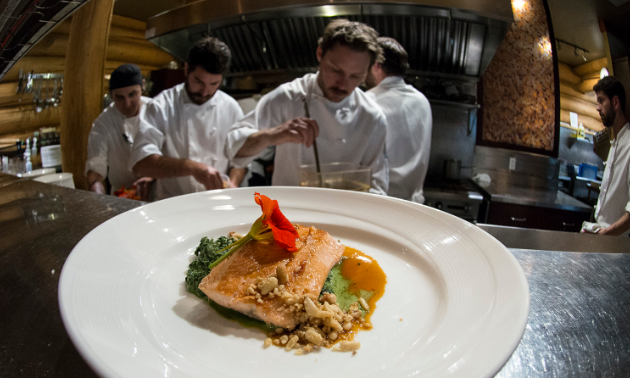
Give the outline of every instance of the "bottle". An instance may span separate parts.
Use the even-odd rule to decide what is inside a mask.
[[[9,160],[8,156],[2,156],[2,172],[7,173],[8,173],[8,170]]]
[[[36,156],[37,154],[37,148],[36,144],[37,142],[37,138],[35,135],[33,138],[33,144],[31,148],[31,154],[32,156]]]
[[[32,170],[32,165],[31,160],[30,153],[26,155],[26,161],[25,168],[25,172],[31,172]]]

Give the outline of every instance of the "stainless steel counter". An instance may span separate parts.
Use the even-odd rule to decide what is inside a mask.
[[[510,187],[508,191],[499,191],[491,185],[482,189],[491,197],[491,201],[548,208],[575,211],[589,213],[592,211],[592,207],[559,190],[526,188],[518,187]]]
[[[138,202],[53,186],[0,174],[0,279],[0,377],[92,377],[96,376],[80,356],[68,338],[61,320],[57,298],[59,274],[68,255],[81,238],[98,225],[120,213],[142,205]],[[553,252],[548,248],[536,247],[545,250],[523,249],[510,249],[521,265],[529,282],[531,297],[531,307],[528,324],[520,344],[510,359],[497,376],[504,377],[627,376],[630,368],[630,254],[608,253]],[[550,232],[536,236],[536,231],[481,225],[479,226],[508,245],[522,238],[537,238],[539,243],[556,241],[554,249],[566,242],[569,249],[592,240],[595,247],[600,240],[605,252],[623,252],[628,250],[620,247],[626,240],[593,239],[610,237]]]

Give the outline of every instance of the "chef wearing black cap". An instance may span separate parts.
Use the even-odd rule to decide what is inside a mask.
[[[112,72],[109,84],[110,93],[113,103],[104,110],[94,122],[89,135],[88,148],[88,157],[85,170],[90,191],[105,194],[104,181],[106,177],[110,180],[112,194],[123,187],[128,189],[135,184],[140,186],[139,193],[146,198],[147,191],[143,190],[149,180],[143,179],[139,180],[128,167],[133,141],[139,127],[139,119],[150,99],[142,96],[143,84],[143,77],[138,66],[131,64],[124,64]]]

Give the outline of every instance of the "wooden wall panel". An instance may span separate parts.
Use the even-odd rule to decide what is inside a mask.
[[[103,80],[108,40],[114,2],[113,0],[90,1],[73,15],[65,64],[63,104],[60,131],[63,171],[73,173],[75,186],[80,189],[87,189],[87,183],[84,171],[87,158],[87,142],[93,120],[101,113],[103,86]]]

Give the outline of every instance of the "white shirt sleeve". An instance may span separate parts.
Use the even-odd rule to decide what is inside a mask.
[[[155,154],[162,155],[162,148],[165,138],[164,133],[157,127],[160,123],[160,117],[163,117],[158,106],[153,103],[148,104],[143,117],[140,118],[139,123],[139,128],[135,138],[134,143],[129,162],[129,169],[132,169],[135,164],[147,157]]]
[[[235,156],[242,147],[249,136],[260,130],[275,127],[286,121],[282,121],[283,115],[275,111],[282,108],[282,101],[286,102],[283,95],[283,91],[279,88],[262,97],[257,104],[255,109],[251,111],[240,120],[233,125],[229,133],[226,148],[226,154],[231,161],[234,167],[241,168],[245,167],[259,155],[240,158],[235,158]],[[259,153],[264,154],[266,149]]]
[[[375,120],[376,126],[372,135],[368,142],[369,147],[363,159],[362,164],[370,166],[372,171],[372,180],[371,187],[369,191],[371,193],[387,195],[389,184],[389,171],[385,146],[386,146],[386,138],[387,122],[385,116],[381,113],[379,117]]]
[[[226,154],[234,167],[239,168],[245,168],[256,156],[246,157],[241,157],[239,158],[235,157],[238,152],[243,146],[249,136],[257,132],[258,130],[255,119],[256,110],[253,110],[233,125],[228,135],[226,147]]]
[[[86,163],[85,173],[86,175],[90,171],[97,173],[104,178],[107,176],[108,160],[108,147],[106,126],[101,120],[97,119],[93,124],[90,132],[88,142],[88,155]]]

